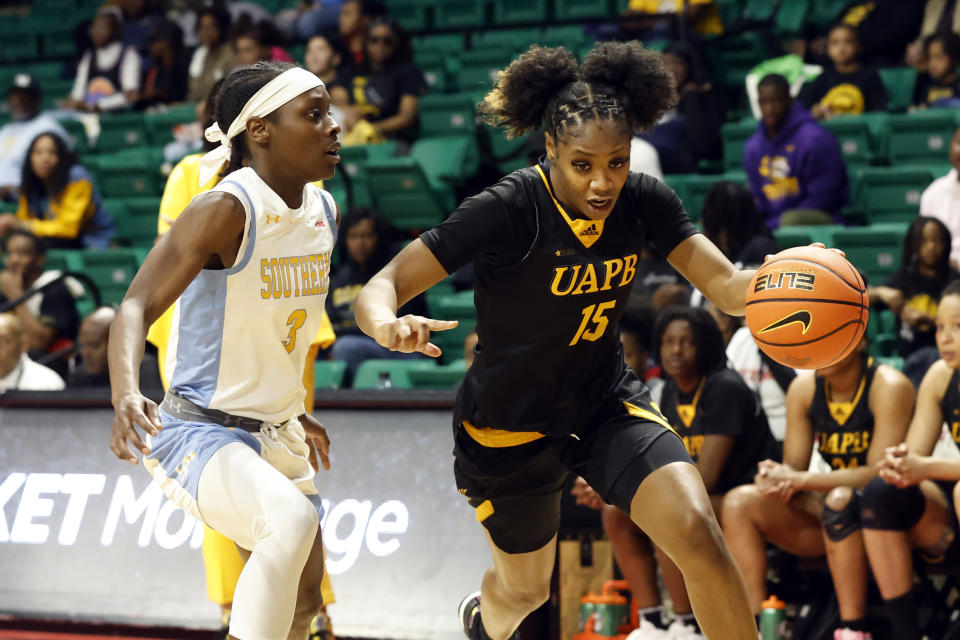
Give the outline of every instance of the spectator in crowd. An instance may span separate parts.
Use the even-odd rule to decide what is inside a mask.
[[[75,294],[69,287],[73,286],[69,280],[58,280],[60,273],[56,271],[44,271],[46,248],[42,241],[30,232],[16,229],[6,237],[4,269],[0,273],[0,308],[20,298],[24,293],[37,291],[12,309],[20,321],[26,351],[37,357],[55,350],[76,338],[80,321],[75,302]],[[40,290],[46,284],[51,285]]]
[[[960,5],[954,0],[925,0],[925,2],[907,3],[897,2],[901,4],[922,7],[923,11],[918,35],[914,41],[910,43],[906,55],[906,63],[920,70],[924,70],[926,66],[926,57],[924,51],[924,42],[928,37],[938,33],[960,33]],[[917,35],[917,29],[910,32]]]
[[[953,283],[945,289],[937,310],[937,343],[941,357],[926,373],[918,391],[917,406],[904,443],[888,448],[879,463],[879,477],[872,480],[864,490],[861,507],[864,542],[869,562],[897,640],[922,640],[914,594],[913,550],[926,562],[934,564],[943,562],[949,550],[952,556],[956,548],[958,495],[960,430],[957,418],[960,411],[960,358],[960,332],[960,283]],[[945,422],[950,436],[944,440],[940,433]],[[936,450],[944,446],[943,454]],[[944,637],[956,637],[948,632]]]
[[[779,248],[763,217],[758,211],[750,191],[743,185],[727,181],[719,181],[712,186],[705,197],[701,217],[704,234],[719,248],[730,261],[742,267],[756,266],[762,264],[766,256],[778,252]]]
[[[359,329],[354,314],[354,305],[361,288],[375,274],[394,256],[391,227],[379,214],[369,209],[355,209],[347,214],[341,223],[339,252],[342,262],[331,275],[326,309],[337,338],[330,351],[331,359],[345,361],[347,365],[345,384],[351,381],[360,364],[366,359],[407,359],[424,357],[417,353],[403,353],[383,348]],[[400,309],[399,314],[427,315],[425,301],[422,295],[414,298]]]
[[[744,166],[757,207],[771,229],[790,224],[816,224],[843,223],[840,210],[848,203],[848,186],[846,169],[839,144],[831,134],[814,120],[801,104],[792,98],[786,78],[777,74],[768,74],[758,84],[759,103],[762,117],[757,130],[745,145]]]
[[[175,22],[164,21],[157,24],[149,39],[149,52],[151,63],[145,76],[142,88],[137,97],[135,106],[140,109],[156,105],[177,103],[185,100],[188,89],[188,69],[189,63],[183,47],[183,32]]]
[[[877,67],[886,66],[896,66],[901,64],[908,44],[913,40],[920,28],[923,14],[922,2],[904,2],[900,0],[851,0],[841,9],[837,24],[844,24],[857,29],[862,47],[863,62]],[[828,64],[830,59],[826,56],[828,45],[827,38],[819,37],[810,42],[809,61],[816,64]]]
[[[939,219],[949,229],[952,239],[952,243],[950,251],[950,264],[955,269],[960,269],[960,129],[956,129],[950,144],[948,155],[952,169],[944,176],[937,179],[926,188],[921,197],[920,204],[920,215]]]
[[[340,35],[352,54],[352,59],[348,61],[351,66],[361,67],[365,63],[367,51],[366,42],[370,25],[374,18],[387,15],[386,9],[378,0],[346,0],[341,4],[338,22]]]
[[[197,13],[197,35],[201,44],[193,53],[188,70],[189,74],[187,100],[191,102],[200,102],[206,100],[216,82],[222,79],[234,66],[234,57],[233,48],[228,36],[231,24],[230,14],[225,8],[217,4],[208,4]]]
[[[119,0],[116,4],[120,7],[122,14],[122,40],[124,45],[134,47],[141,57],[146,58],[149,54],[149,47],[152,36],[156,31],[160,24],[164,22],[163,12],[159,9],[157,0]]]
[[[396,138],[412,142],[419,116],[417,100],[428,89],[422,73],[412,61],[412,48],[409,36],[399,23],[389,17],[380,17],[371,21],[366,46],[366,59],[362,68],[356,69],[344,86],[334,87],[330,92],[333,103],[345,111],[344,141],[356,143],[380,141],[385,138]],[[368,122],[372,131],[365,132],[366,127],[358,128],[360,121]]]
[[[18,209],[16,214],[0,214],[0,236],[5,236],[15,229],[23,229],[43,239],[44,247],[57,249],[76,248],[106,249],[110,244],[115,228],[114,220],[106,210],[88,172],[78,162],[64,139],[53,133],[42,133],[32,141],[27,159],[23,165]]]
[[[710,83],[700,56],[694,47],[685,43],[676,43],[667,48],[663,59],[675,80],[680,101],[656,125],[642,135],[656,147],[664,173],[696,173],[699,161],[709,159],[720,159],[722,148],[721,126],[723,122],[724,110],[722,101]]]
[[[719,14],[716,0],[629,0],[624,16],[630,19],[624,24],[624,29],[629,36],[649,40],[672,38],[676,31],[677,16],[683,13],[683,18],[698,35],[705,36],[716,36],[723,33],[723,24]]]
[[[329,32],[324,32],[313,36],[308,40],[305,53],[305,65],[307,69],[319,77],[329,89],[338,83],[338,74],[342,73],[346,61],[350,56],[350,52],[339,37]]]
[[[116,310],[112,307],[100,307],[94,311],[81,322],[76,343],[80,357],[79,362],[75,362],[66,379],[66,387],[73,388],[109,387],[109,376],[107,364],[107,346],[110,326],[116,315]],[[147,351],[140,368],[140,377],[141,387],[147,389],[162,389],[156,357]]]
[[[73,88],[66,106],[80,111],[108,111],[126,108],[136,99],[140,87],[141,71],[141,58],[134,47],[123,44],[121,37],[122,16],[118,7],[109,5],[102,8],[92,22],[89,31],[89,36],[93,46],[83,54],[78,65]]]
[[[867,111],[881,111],[886,108],[888,97],[884,84],[875,68],[864,66],[861,62],[862,50],[857,29],[849,25],[840,23],[829,31],[827,53],[831,63],[816,79],[805,85],[801,94],[801,101],[816,119],[828,119],[836,115],[860,114]]]
[[[653,334],[654,352],[668,377],[659,404],[669,422],[683,441],[700,472],[713,506],[719,519],[724,495],[735,487],[751,482],[760,461],[775,454],[776,446],[755,394],[747,388],[735,372],[726,367],[721,332],[710,314],[701,308],[675,306],[664,310],[658,317]],[[655,637],[655,631],[644,627],[664,626],[655,589],[650,593],[650,562],[641,555],[649,552],[649,543],[641,530],[622,512],[612,507],[604,507],[603,524],[622,572],[637,597],[641,612],[641,637]],[[657,554],[662,575],[671,598],[676,619],[669,629],[670,637],[700,638],[682,575],[670,559],[658,549]]]
[[[289,28],[290,37],[303,41],[309,40],[315,34],[338,28],[340,10],[343,0],[302,0],[296,10],[298,14]]]
[[[957,72],[957,67],[960,63],[960,35],[948,32],[931,35],[924,42],[924,52],[926,59],[926,73],[922,73],[918,76],[913,98],[913,104],[916,108],[939,107],[960,107],[960,79]]]
[[[280,44],[283,35],[268,21],[262,21],[255,24],[248,20],[243,18],[234,25],[232,40],[234,52],[234,61],[236,66],[250,65],[260,60],[274,62],[285,62],[292,63],[293,59]]]
[[[0,199],[13,199],[19,190],[23,167],[32,142],[40,133],[53,132],[65,140],[70,139],[61,125],[55,119],[40,111],[42,96],[41,87],[32,76],[24,73],[15,75],[8,91],[8,102],[12,121],[0,127]]]
[[[944,224],[936,218],[918,217],[909,227],[905,237],[900,268],[881,286],[871,287],[868,292],[871,300],[879,300],[900,317],[900,353],[904,358],[921,348],[935,346],[937,302],[948,283],[959,278],[960,274],[950,266],[949,259],[952,242],[950,232]]]
[[[0,313],[0,393],[11,390],[56,391],[64,389],[65,385],[63,379],[53,370],[30,359],[26,352],[26,342],[21,321],[15,313]]]
[[[902,440],[911,416],[915,393],[907,377],[891,367],[877,364],[865,354],[865,338],[852,353],[835,365],[813,372],[803,372],[791,382],[787,395],[787,424],[782,463],[764,460],[753,483],[736,488],[724,498],[722,524],[727,541],[743,573],[754,609],[758,614],[766,594],[767,540],[801,558],[826,555],[840,606],[840,629],[832,636],[840,640],[866,640],[867,564],[860,527],[859,492],[876,474],[875,465],[883,458],[885,448]],[[818,459],[811,460],[814,444],[818,444]]]

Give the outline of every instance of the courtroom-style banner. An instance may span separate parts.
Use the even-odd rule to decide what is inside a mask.
[[[200,548],[204,527],[167,501],[142,467],[119,462],[108,449],[112,413],[106,410],[0,409],[0,612],[25,616],[208,628],[219,626],[218,607],[207,600]],[[477,588],[490,557],[471,508],[455,489],[452,470],[450,415],[448,411],[337,411],[318,413],[330,434],[332,470],[318,474],[317,486],[325,504],[323,527],[328,566],[338,599],[330,610],[338,634],[371,638],[450,639],[461,637],[455,612],[462,596]]]

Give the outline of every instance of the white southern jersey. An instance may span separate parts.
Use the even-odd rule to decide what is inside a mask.
[[[212,190],[233,194],[242,204],[248,221],[234,266],[225,270],[202,270],[176,302],[167,354],[167,371],[172,371],[170,388],[200,406],[278,424],[304,412],[305,390],[301,381],[308,349],[321,324],[329,282],[330,261],[337,234],[334,202],[330,194],[313,185],[305,184],[301,208],[292,209],[248,166],[230,174]]]

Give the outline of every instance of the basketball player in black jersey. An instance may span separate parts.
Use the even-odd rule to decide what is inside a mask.
[[[362,289],[355,307],[359,327],[389,349],[438,355],[429,332],[453,327],[453,323],[412,316],[396,317],[397,307],[472,260],[476,271],[477,355],[458,394],[454,418],[456,480],[488,535],[493,564],[482,580],[482,622],[477,598],[463,601],[461,620],[468,637],[507,640],[525,616],[548,599],[556,546],[561,486],[571,470],[584,477],[605,501],[622,509],[674,560],[686,578],[693,607],[705,634],[713,640],[756,638],[757,632],[742,579],[724,541],[699,474],[682,444],[650,399],[647,387],[624,365],[617,331],[644,241],[652,241],[676,269],[726,313],[742,315],[751,271],[739,271],[690,223],[676,194],[652,177],[628,172],[631,135],[655,122],[677,100],[672,80],[660,57],[635,42],[605,42],[594,46],[581,67],[567,49],[532,47],[500,74],[496,87],[479,106],[488,121],[516,135],[543,125],[548,153],[538,165],[517,171],[462,203],[449,219],[410,244]]]
[[[941,359],[934,363],[924,376],[917,394],[917,406],[904,443],[888,448],[879,466],[879,476],[866,487],[862,501],[863,536],[869,561],[893,627],[894,635],[898,640],[919,640],[922,636],[913,599],[913,548],[928,562],[957,561],[957,499],[960,494],[960,457],[956,449],[960,442],[960,281],[954,281],[944,289],[936,315],[936,340]],[[940,444],[945,450],[932,456],[945,422],[953,439]]]
[[[815,557],[826,553],[839,602],[841,622],[836,638],[843,640],[865,637],[864,619],[866,611],[867,565],[860,528],[859,492],[877,473],[875,465],[882,459],[886,448],[899,441],[906,432],[914,402],[914,390],[908,379],[894,368],[877,364],[863,352],[867,341],[863,340],[843,361],[815,372],[803,372],[792,381],[786,394],[787,421],[782,464],[769,460],[762,462],[754,483],[734,489],[724,498],[722,516],[724,533],[745,578],[753,610],[758,613],[766,593],[766,540],[798,556]],[[819,460],[810,460],[816,442]]]

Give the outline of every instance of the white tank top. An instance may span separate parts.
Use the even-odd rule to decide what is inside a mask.
[[[305,390],[301,381],[309,347],[320,326],[329,282],[330,261],[337,233],[334,201],[328,192],[308,183],[304,188],[302,207],[293,211],[249,166],[231,173],[212,190],[233,194],[243,206],[248,221],[235,263],[230,269],[201,271],[176,302],[166,362],[170,375],[170,388],[198,405],[277,424],[304,413]]]

